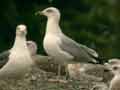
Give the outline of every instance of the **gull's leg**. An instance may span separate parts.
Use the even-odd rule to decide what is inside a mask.
[[[58,69],[57,76],[57,80],[59,80],[61,76],[61,66],[62,65],[58,64]]]
[[[68,69],[67,65],[65,65],[65,80],[68,80],[69,76]],[[57,79],[60,80],[61,74],[61,67],[62,69],[61,65],[58,65],[58,74]]]
[[[53,82],[66,83],[67,83],[67,81],[62,79],[61,78],[61,68],[62,68],[60,64],[58,66],[58,70],[56,79],[49,79],[49,81]],[[65,70],[66,74],[65,77],[66,79],[66,75],[69,74],[67,72],[67,68],[65,66]]]
[[[63,80],[60,80],[61,74],[61,66],[62,65],[58,64],[57,73],[56,79],[50,79],[47,81],[56,82],[61,82]]]
[[[61,73],[61,64],[58,69],[59,69],[58,72],[58,77],[59,75],[58,81],[61,83],[69,83],[67,81],[69,73],[68,75],[68,72],[67,65],[65,65],[65,79],[63,80],[64,79],[60,79]]]
[[[68,66],[69,65],[65,65],[65,80],[68,80],[69,78]]]

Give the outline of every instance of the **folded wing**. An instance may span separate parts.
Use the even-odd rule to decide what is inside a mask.
[[[93,58],[94,57],[98,57],[98,54],[93,50],[83,45],[79,44],[73,40],[69,38],[63,34],[62,36],[61,34],[61,39],[60,48],[65,51],[72,55],[73,56],[74,56],[75,61],[86,62],[94,62],[95,64],[96,60]],[[94,56],[92,58],[91,56],[92,56]]]
[[[0,68],[1,68],[8,62],[10,53],[9,51],[5,51],[1,53],[0,56]]]

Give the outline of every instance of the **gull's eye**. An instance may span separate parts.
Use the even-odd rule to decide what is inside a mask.
[[[32,44],[28,43],[26,44],[29,46]]]
[[[116,66],[112,68],[114,69],[112,70],[118,70],[118,67]]]
[[[49,12],[54,12],[50,9],[49,8],[46,12],[51,13]]]

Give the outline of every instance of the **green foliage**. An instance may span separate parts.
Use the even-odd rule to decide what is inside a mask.
[[[78,42],[86,45],[94,49],[100,53],[100,56],[107,57],[115,57],[113,56],[119,57],[120,53],[119,54],[120,49],[119,44],[120,44],[119,40],[120,40],[119,30],[120,26],[120,15],[119,8],[120,10],[119,0],[28,0],[30,1],[22,0],[6,0],[4,1],[0,1],[0,7],[1,13],[0,18],[1,16],[0,26],[1,30],[0,31],[0,37],[1,35],[0,42],[0,51],[2,51],[11,47],[12,46],[15,34],[15,28],[17,24],[23,23],[27,25],[29,30],[28,31],[28,39],[36,41],[39,47],[39,53],[44,53],[44,51],[42,46],[43,36],[44,38],[46,19],[43,17],[35,16],[34,13],[38,10],[42,10],[42,9],[50,6],[54,6],[60,9],[61,13],[62,12],[60,25],[63,30],[63,32]]]

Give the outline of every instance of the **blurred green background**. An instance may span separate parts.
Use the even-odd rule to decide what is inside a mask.
[[[120,0],[1,0],[0,3],[0,52],[1,52],[10,48],[11,48],[12,45],[14,41],[15,33],[15,29],[18,24],[26,24],[28,28],[28,37],[27,35],[28,40],[33,40],[37,43],[39,48],[38,53],[45,53],[42,46],[46,23],[46,18],[42,16],[35,16],[34,13],[39,10],[41,10],[50,6],[52,6],[56,7],[60,10],[62,14],[61,16],[61,20],[60,24],[62,29],[64,33],[72,38],[78,42],[94,49],[98,52],[99,52],[100,56],[105,57],[119,57],[120,55],[120,34],[119,36],[120,28]]]

